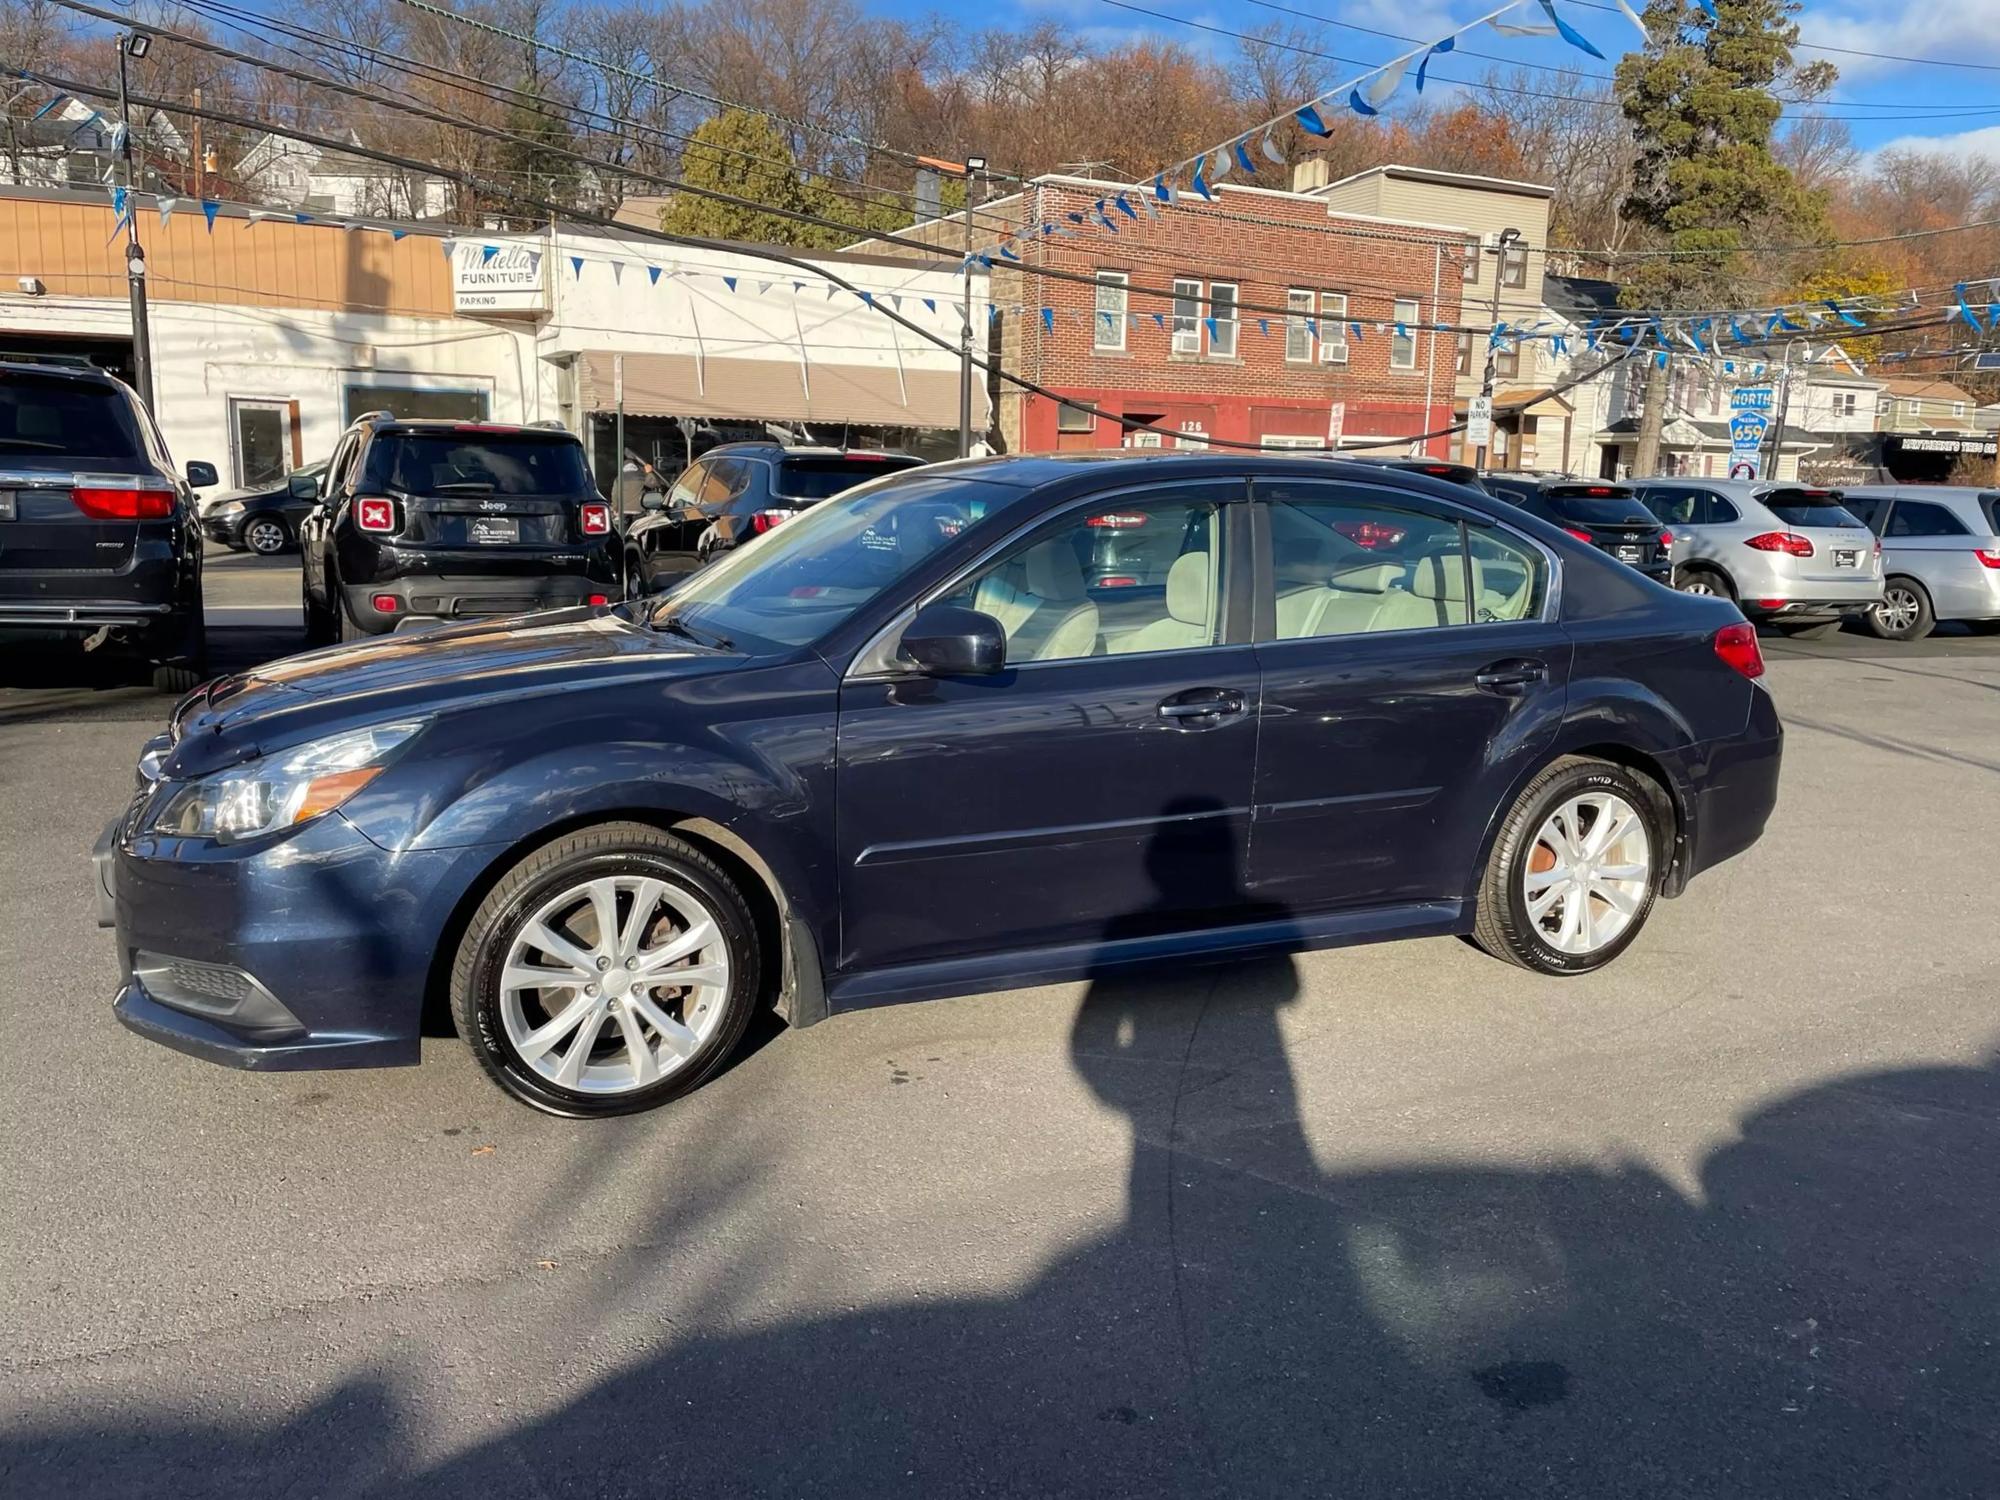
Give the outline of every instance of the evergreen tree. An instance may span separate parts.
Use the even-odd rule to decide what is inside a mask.
[[[661,214],[662,228],[670,232],[711,238],[824,249],[855,237],[794,220],[770,209],[852,219],[838,212],[823,187],[805,179],[782,132],[768,118],[745,111],[729,110],[708,118],[694,131],[683,154],[680,177],[692,187],[708,189],[746,201],[740,204],[688,192],[678,193]]]

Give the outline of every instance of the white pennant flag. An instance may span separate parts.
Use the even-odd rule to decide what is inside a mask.
[[[614,284],[622,285],[622,272],[625,266],[621,261],[612,260],[610,264],[614,279]]]
[[[166,227],[173,214],[178,207],[180,202],[179,197],[160,197],[157,202],[160,223],[162,227]]]
[[[1363,91],[1363,96],[1370,105],[1379,108],[1395,93],[1415,56],[1406,56],[1389,64]]]
[[[758,286],[760,295],[768,294],[773,284],[770,280],[760,280]]]

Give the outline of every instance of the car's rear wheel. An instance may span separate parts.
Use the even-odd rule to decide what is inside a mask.
[[[1490,856],[1477,899],[1474,940],[1490,954],[1546,975],[1587,973],[1612,961],[1635,939],[1650,914],[1658,890],[1662,856],[1667,847],[1653,792],[1631,771],[1609,762],[1567,756],[1548,767],[1525,789],[1507,815]]]
[[[332,608],[316,599],[302,572],[301,579],[301,609],[304,626],[305,643],[310,647],[324,646],[333,643],[337,637],[337,627]]]
[[[552,1114],[580,1118],[628,1113],[657,1106],[694,1088],[715,1072],[737,1046],[759,994],[760,959],[752,916],[741,894],[721,868],[692,845],[645,824],[617,823],[573,833],[535,852],[506,874],[476,910],[455,957],[451,999],[454,1018],[488,1076],[515,1098]]]
[[[1783,635],[1790,639],[1817,640],[1831,636],[1840,630],[1843,621],[1837,618],[1832,620],[1800,623],[1774,622],[1776,629]]]
[[[290,534],[285,522],[279,517],[259,516],[246,523],[242,531],[243,539],[249,550],[261,556],[275,556],[285,551],[290,544]]]
[[[1899,641],[1914,641],[1929,635],[1936,624],[1933,606],[1928,594],[1921,584],[1908,577],[1892,576],[1885,582],[1883,599],[1869,610],[1867,618],[1871,631],[1880,638]]]
[[[1674,586],[1680,591],[1702,596],[1723,598],[1735,602],[1736,594],[1728,579],[1717,570],[1698,566],[1690,566],[1682,569],[1676,577]]]
[[[150,679],[153,691],[178,695],[190,691],[208,677],[205,607],[201,594],[197,591],[178,617],[156,628],[148,638],[144,649],[152,662]]]

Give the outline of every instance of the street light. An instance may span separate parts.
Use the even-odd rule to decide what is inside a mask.
[[[146,263],[136,230],[137,208],[135,194],[138,184],[133,162],[132,127],[127,92],[127,59],[143,60],[150,50],[151,36],[134,29],[118,37],[120,131],[123,161],[125,170],[128,284],[134,347],[134,371],[136,392],[149,412],[154,410],[151,349],[145,287]]]
[[[1494,388],[1497,342],[1493,336],[1500,323],[1501,290],[1507,253],[1522,240],[1522,230],[1510,226],[1501,230],[1494,245],[1485,251],[1496,256],[1493,291],[1490,302],[1489,339],[1483,370],[1481,396],[1486,413],[1489,438],[1491,430],[1491,400]],[[1479,470],[1485,469],[1488,453],[1488,442],[1477,444],[1474,467]]]
[[[136,30],[123,35],[120,45],[125,54],[135,61],[144,59],[149,53],[152,38],[147,34]]]

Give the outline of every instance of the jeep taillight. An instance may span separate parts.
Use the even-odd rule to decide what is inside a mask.
[[[611,531],[611,511],[608,504],[597,502],[584,503],[581,509],[581,523],[583,535],[591,536],[608,535]]]
[[[375,534],[392,533],[396,528],[395,505],[391,499],[384,497],[357,497],[353,503],[353,511],[357,527],[362,531]]]

